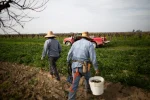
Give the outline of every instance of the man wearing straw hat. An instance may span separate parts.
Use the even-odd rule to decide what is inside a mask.
[[[41,60],[43,60],[43,59],[46,55],[47,54],[49,59],[50,67],[50,77],[53,78],[55,77],[57,81],[61,81],[60,80],[59,74],[56,67],[56,62],[60,56],[61,50],[61,46],[59,42],[55,39],[56,37],[53,33],[52,31],[49,31],[45,37],[45,38],[49,38],[45,41],[43,50]]]
[[[92,63],[94,68],[96,72],[97,75],[99,72],[97,63],[95,50],[93,45],[90,41],[89,34],[88,32],[83,32],[82,35],[81,39],[75,42],[74,43],[68,53],[67,60],[67,61],[69,65],[71,61],[72,62],[72,66],[71,64],[72,69],[72,73],[73,79],[72,84],[69,91],[68,100],[75,100],[75,97],[79,83],[81,77],[84,76],[85,80],[85,92],[90,92],[89,80],[90,76],[90,65],[89,61],[90,62]]]

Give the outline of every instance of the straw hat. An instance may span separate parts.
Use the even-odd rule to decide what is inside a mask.
[[[82,32],[82,37],[88,38],[89,40],[90,36],[89,38],[89,33],[87,32]]]
[[[56,37],[53,33],[52,31],[49,31],[45,37]]]

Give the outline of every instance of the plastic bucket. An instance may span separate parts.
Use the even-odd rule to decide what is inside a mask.
[[[95,77],[91,77],[89,80],[90,87],[93,94],[94,95],[99,95],[103,94],[104,90],[104,78],[100,76],[93,76]]]

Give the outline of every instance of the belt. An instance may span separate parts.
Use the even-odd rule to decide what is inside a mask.
[[[71,61],[74,62],[78,62],[82,64],[84,64],[84,61],[74,60]]]

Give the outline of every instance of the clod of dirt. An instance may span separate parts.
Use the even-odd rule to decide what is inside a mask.
[[[22,65],[14,63],[2,62],[0,60],[0,100],[67,100],[68,96],[68,91],[71,84],[68,83],[65,76],[61,75],[61,80],[59,83],[55,83],[54,79],[49,78],[49,72],[42,70],[39,69],[34,67]],[[104,92],[103,94],[99,96],[95,96],[90,93],[86,94],[84,88],[84,77],[82,77],[80,81],[76,96],[76,100],[86,100],[84,99],[93,100],[150,100],[150,92],[136,87],[132,87],[124,86],[120,83],[114,83],[106,81],[105,80],[104,87]],[[99,80],[93,80],[93,82],[97,82],[95,83],[102,82]]]
[[[100,81],[102,80],[94,79],[96,80],[91,80],[91,82],[98,83],[102,82]]]

